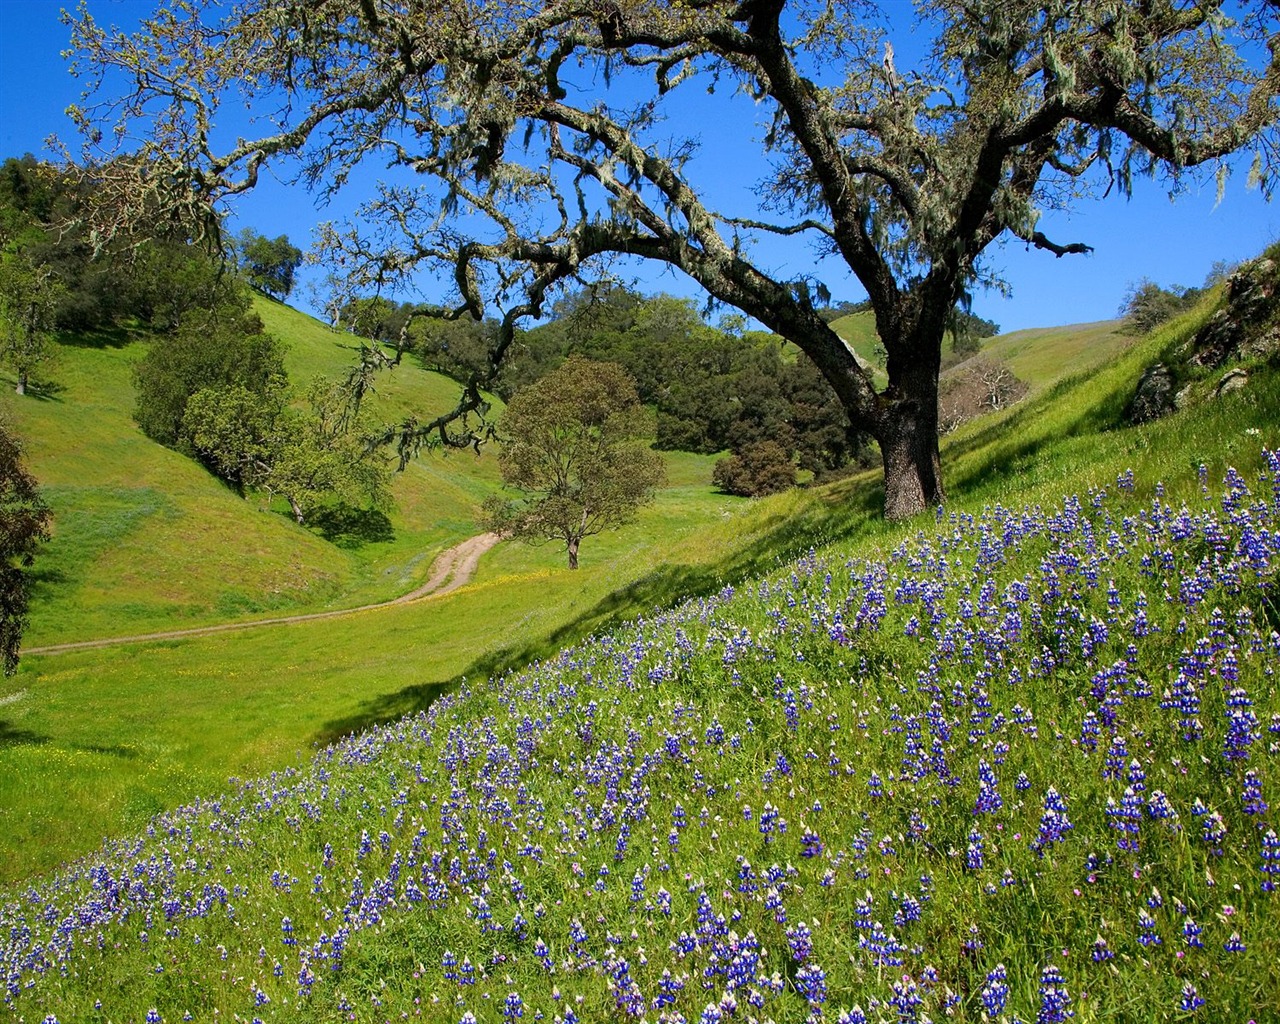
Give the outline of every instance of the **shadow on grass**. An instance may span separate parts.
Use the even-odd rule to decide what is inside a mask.
[[[883,486],[860,479],[832,485],[798,517],[781,519],[723,561],[705,565],[662,564],[644,576],[608,593],[584,613],[537,638],[487,651],[460,674],[449,679],[412,685],[365,702],[355,714],[329,721],[311,738],[318,747],[426,709],[439,697],[456,689],[464,680],[481,681],[513,671],[550,656],[594,634],[605,634],[642,615],[669,608],[686,600],[715,594],[727,586],[760,576],[813,549],[848,540],[884,526],[879,514],[883,503]]]
[[[67,347],[94,349],[125,348],[137,339],[137,330],[129,325],[105,324],[86,329],[60,332],[57,337],[58,343]]]
[[[311,514],[309,524],[325,540],[340,548],[355,549],[372,542],[387,542],[395,539],[394,528],[388,517],[382,511],[361,509],[343,504],[320,509]]]
[[[137,760],[138,752],[132,748],[122,745],[112,745],[86,744],[84,745],[74,745],[74,749],[89,753],[113,757],[126,760]]]
[[[0,748],[9,746],[28,745],[43,745],[48,742],[48,738],[28,730],[19,728],[4,720],[0,720]]]

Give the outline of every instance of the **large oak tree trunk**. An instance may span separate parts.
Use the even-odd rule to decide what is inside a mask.
[[[884,464],[885,495],[884,510],[887,519],[898,520],[908,518],[943,502],[945,496],[942,482],[937,438],[936,411],[931,418],[911,409],[898,409],[892,414],[882,436],[878,438]]]
[[[938,442],[938,360],[918,356],[896,374],[891,366],[891,383],[879,426],[875,433],[883,456],[885,487],[884,513],[888,520],[903,520],[944,502],[945,495],[941,472]]]

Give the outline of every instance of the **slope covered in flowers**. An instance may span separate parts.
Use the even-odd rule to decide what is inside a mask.
[[[1274,964],[1280,962],[1279,703],[1274,675],[1279,660],[1280,454],[1264,453],[1262,473],[1203,485],[1191,508],[1127,473],[1105,490],[1065,498],[1057,507],[944,515],[879,561],[819,552],[755,584],[679,607],[521,673],[450,694],[426,713],[324,750],[309,767],[244,784],[236,794],[159,817],[143,836],[18,892],[0,910],[0,961],[6,1009],[23,1021],[289,1020],[801,1021],[1266,1019],[1277,1011]]]

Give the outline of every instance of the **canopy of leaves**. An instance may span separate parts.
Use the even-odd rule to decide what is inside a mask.
[[[274,377],[263,390],[253,391],[241,385],[202,389],[191,396],[184,415],[183,430],[196,454],[219,475],[243,489],[256,489],[266,497],[283,496],[300,526],[320,507],[334,505],[384,510],[390,506],[389,473],[384,457],[365,443],[366,428],[350,417],[344,389],[339,383],[318,377],[308,389],[306,411],[290,405],[291,392],[283,377]]]
[[[32,375],[50,356],[51,332],[55,325],[58,303],[65,290],[49,267],[36,262],[29,250],[17,243],[0,247],[0,360],[15,373],[17,393],[23,394]]]
[[[713,483],[728,493],[748,497],[762,496],[783,491],[795,484],[795,466],[782,446],[772,440],[761,440],[744,446],[740,452],[716,462],[713,472]]]
[[[225,13],[210,0],[184,0],[145,22],[135,35],[104,29],[84,10],[73,20],[79,72],[97,79],[119,70],[134,90],[75,111],[90,141],[133,138],[134,122],[143,121],[148,139],[132,159],[104,166],[97,193],[120,209],[164,207],[214,223],[214,202],[253,188],[264,165],[284,155],[299,160],[301,179],[326,191],[339,188],[367,158],[415,173],[383,184],[355,227],[327,229],[321,246],[360,283],[376,288],[425,270],[449,275],[457,286],[453,315],[481,319],[494,299],[505,312],[487,366],[495,373],[521,319],[540,315],[552,290],[623,257],[660,261],[688,275],[716,301],[735,307],[806,351],[830,383],[854,426],[875,436],[885,454],[887,514],[905,516],[943,499],[936,412],[940,353],[951,312],[972,288],[991,279],[981,260],[991,243],[1010,236],[1059,257],[1089,251],[1087,243],[1050,240],[1037,226],[1042,213],[1095,191],[1128,192],[1136,175],[1164,175],[1174,188],[1196,167],[1226,174],[1226,158],[1247,146],[1256,151],[1252,179],[1269,192],[1275,179],[1280,57],[1276,5],[1207,0],[930,0],[916,4],[923,57],[901,70],[875,5],[852,2],[602,0],[457,0],[401,5],[323,0],[246,1]],[[740,91],[763,143],[762,176],[749,196],[722,204],[718,190],[693,177],[695,141],[670,130],[679,97],[720,88]],[[753,254],[752,241],[771,235],[806,237],[856,279],[868,296],[886,355],[887,386],[857,361],[818,313],[830,292],[810,276],[783,278]],[[221,103],[232,98],[278,113],[265,135],[221,146],[213,130]],[[458,418],[483,400],[474,381]]]
[[[1120,306],[1119,313],[1123,320],[1126,331],[1136,334],[1144,334],[1170,319],[1192,308],[1204,293],[1201,289],[1176,286],[1165,288],[1146,278],[1130,286]]]
[[[0,661],[5,675],[12,675],[18,665],[20,642],[28,620],[29,586],[29,570],[40,543],[48,539],[51,513],[40,494],[36,482],[23,464],[21,446],[6,424],[0,421]]]
[[[174,333],[156,338],[135,370],[136,403],[134,417],[146,435],[163,445],[191,451],[182,425],[190,397],[205,389],[223,390],[237,387],[255,395],[265,394],[286,377],[281,342],[263,330],[261,322],[251,311],[247,295],[232,293],[212,308],[191,308],[182,313]]]
[[[248,227],[240,234],[235,247],[241,272],[252,287],[265,294],[283,300],[293,291],[296,269],[301,265],[303,258],[302,250],[291,244],[286,234],[272,240]]]
[[[651,501],[666,475],[663,459],[649,449],[650,416],[639,400],[634,383],[621,367],[573,356],[552,373],[519,392],[508,405],[500,425],[504,439],[500,461],[503,482],[526,493],[526,499],[510,502],[497,497],[485,502],[485,525],[498,532],[528,541],[559,540],[565,543],[571,568],[577,568],[577,548],[582,538],[631,522],[639,508]]]
[[[647,297],[619,286],[573,292],[554,305],[555,321],[518,336],[504,363],[499,389],[506,394],[545,374],[570,352],[621,364],[634,377],[641,400],[657,411],[655,448],[714,453],[768,439],[782,445],[801,467],[823,476],[843,469],[858,457],[865,440],[854,432],[836,394],[808,357],[785,346],[781,338],[760,332],[729,333],[706,325],[690,300],[663,295]]]

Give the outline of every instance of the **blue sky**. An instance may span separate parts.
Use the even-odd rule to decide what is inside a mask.
[[[1219,204],[1214,182],[1193,183],[1173,202],[1159,182],[1139,181],[1132,199],[1083,200],[1069,213],[1047,214],[1040,226],[1056,242],[1084,242],[1095,247],[1091,255],[1057,258],[1014,241],[990,249],[989,262],[1012,287],[1008,299],[992,291],[975,295],[974,311],[1008,330],[1098,320],[1114,316],[1129,284],[1145,276],[1163,285],[1199,285],[1214,262],[1246,260],[1280,237],[1280,208],[1245,187],[1247,161],[1242,161]],[[70,76],[60,52],[68,45],[68,31],[60,24],[58,0],[0,0],[0,158],[31,153],[48,159],[45,141],[52,133],[76,144],[65,107],[78,99],[80,84]],[[271,179],[232,207],[233,227],[250,226],[272,237],[283,233],[304,249],[310,244],[312,228],[322,220],[342,218],[363,198],[358,180],[329,207],[320,211],[303,188]],[[697,181],[714,181],[715,194],[730,205],[754,177],[750,131],[740,123],[712,117],[697,128],[703,146],[691,172]],[[813,263],[804,250],[765,239],[755,251],[760,263],[787,274],[806,273]],[[154,7],[146,0],[90,0],[90,9],[100,22],[131,26]],[[697,289],[683,277],[649,269],[640,282],[645,290],[698,295]],[[857,283],[835,268],[824,276],[835,297],[861,298]],[[908,27],[895,29],[894,45],[900,57],[913,49]],[[309,270],[291,302],[312,309],[304,283],[318,274]],[[431,282],[422,282],[427,298],[441,297]]]

